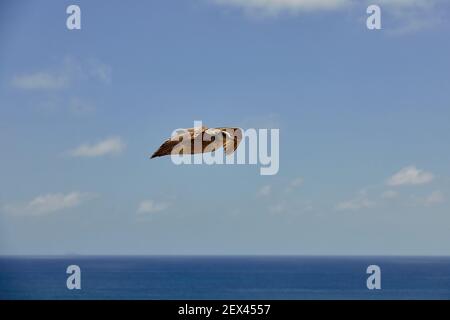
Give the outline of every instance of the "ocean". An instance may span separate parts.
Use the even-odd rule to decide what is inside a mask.
[[[0,257],[0,299],[183,299],[352,299],[450,299],[450,257],[348,257],[264,256],[173,256],[59,256],[45,257]],[[67,277],[66,270],[69,265],[78,265],[81,270],[81,290],[69,290],[66,286]],[[369,276],[366,272],[368,265],[378,265],[381,271],[381,289],[368,290],[366,283]]]

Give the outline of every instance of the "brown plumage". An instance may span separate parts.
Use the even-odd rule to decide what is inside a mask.
[[[223,147],[227,155],[233,153],[237,148],[242,138],[242,130],[239,128],[229,128],[225,127],[217,128],[208,128],[205,126],[193,128],[184,129],[179,133],[166,140],[151,157],[152,158],[169,155],[173,153],[178,155],[187,154],[192,154],[208,152],[212,152],[222,147]]]

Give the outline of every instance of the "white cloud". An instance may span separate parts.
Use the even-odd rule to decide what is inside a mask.
[[[108,65],[97,61],[92,60],[89,65],[89,68],[91,76],[102,82],[106,84],[110,84],[112,81],[112,70],[111,66]]]
[[[326,10],[331,10],[338,9],[350,6],[352,4],[356,4],[361,1],[355,0],[209,0],[214,3],[244,8],[245,9],[255,10],[271,14],[275,14],[281,12],[286,12],[297,13],[303,11]],[[366,5],[372,4],[376,4],[389,9],[395,9],[395,10],[416,8],[417,9],[425,9],[433,7],[444,0],[378,0],[375,2],[371,0],[366,0]]]
[[[45,72],[39,72],[35,73],[19,75],[14,76],[12,80],[12,85],[17,88],[29,90],[37,90],[42,89],[46,90],[57,89],[65,88],[68,84],[69,80],[67,76],[63,75],[54,74]]]
[[[269,207],[269,211],[272,213],[277,214],[281,214],[287,211],[287,207],[286,203],[280,203],[273,205]]]
[[[394,7],[400,8],[415,7],[430,7],[435,5],[439,0],[376,0],[377,4],[381,6]],[[372,2],[374,1],[370,1],[368,2]]]
[[[301,186],[303,184],[304,180],[303,178],[299,177],[291,181],[290,186],[295,188]]]
[[[352,210],[357,211],[355,210],[365,209],[373,207],[375,203],[364,197],[362,198],[358,198],[347,201],[342,202],[336,205],[335,209],[339,211],[343,211]]]
[[[96,157],[105,155],[109,155],[120,154],[124,150],[126,146],[122,139],[118,137],[113,137],[108,139],[103,140],[95,144],[84,144],[70,151],[69,154],[74,157]]]
[[[346,8],[350,9],[355,8],[352,12],[364,12],[366,7],[372,4],[376,4],[380,6],[382,10],[383,28],[392,34],[403,34],[419,30],[430,28],[440,24],[447,23],[447,19],[440,5],[445,4],[446,0],[380,0],[376,1],[368,0],[364,1],[356,0],[209,0],[212,2],[220,5],[240,8],[247,13],[254,14],[258,16],[276,16],[281,13],[299,14],[299,13],[324,10],[334,10]]]
[[[95,80],[109,85],[112,81],[112,68],[108,65],[95,60],[91,60],[86,62],[69,57],[65,57],[60,65],[55,67],[49,68],[36,72],[26,73],[13,76],[11,83],[14,87],[25,90],[57,90],[66,88],[75,83],[79,84],[80,83],[86,82],[86,80]]]
[[[271,186],[270,185],[266,185],[262,187],[261,187],[257,194],[260,197],[266,197],[270,195],[272,190]]]
[[[441,203],[445,201],[445,199],[444,194],[440,191],[435,191],[423,199],[423,203],[426,205],[433,205]]]
[[[398,192],[393,190],[388,190],[384,192],[383,192],[381,196],[382,198],[387,199],[393,199],[398,197]]]
[[[442,0],[378,0],[377,4],[381,6],[382,12],[387,14],[388,20],[387,18],[386,28],[390,33],[397,34],[403,34],[430,28],[446,22],[446,17],[442,15],[442,10],[439,9],[440,4],[445,2]]]
[[[415,166],[409,166],[402,169],[387,180],[387,185],[392,186],[412,185],[416,185],[425,184],[430,182],[434,179],[434,175],[432,173],[417,169]]]
[[[139,204],[137,212],[141,214],[159,212],[165,210],[169,207],[169,203],[158,203],[153,200],[144,200]]]
[[[211,0],[214,2],[222,5],[226,5],[238,7],[248,10],[269,15],[275,15],[282,12],[297,13],[304,11],[325,10],[331,10],[341,8],[351,3],[351,0]]]
[[[8,205],[2,208],[4,211],[11,214],[24,215],[36,215],[34,216],[44,215],[79,206],[83,202],[91,198],[92,198],[92,194],[82,193],[76,192],[72,192],[67,194],[57,193],[41,195],[33,199],[27,203],[16,205]]]
[[[268,212],[272,214],[297,214],[310,212],[314,211],[314,208],[311,203],[305,202],[293,202],[291,198],[286,200],[280,200],[268,206]]]
[[[286,189],[286,191],[290,192],[297,188],[301,187],[303,185],[304,179],[300,177],[293,179],[289,184]]]

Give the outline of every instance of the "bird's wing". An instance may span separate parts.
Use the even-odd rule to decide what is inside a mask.
[[[165,141],[159,148],[151,157],[152,158],[159,157],[171,154],[174,148],[182,141],[184,146],[184,144],[190,145],[191,141],[199,137],[204,131],[208,129],[207,127],[203,126],[204,127],[199,127],[183,129],[180,130],[170,138]],[[179,153],[181,154],[184,152],[182,151]]]
[[[180,142],[175,140],[169,139],[168,139],[160,146],[156,152],[155,151],[151,157],[151,159],[157,157],[165,156],[166,155],[170,155],[175,146],[179,144]]]

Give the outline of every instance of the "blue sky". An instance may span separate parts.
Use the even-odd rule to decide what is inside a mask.
[[[444,1],[398,0],[392,1],[310,0],[222,0],[156,0],[127,3],[120,1],[3,1],[0,7],[0,254],[417,254],[450,254],[450,148],[450,85],[449,4]],[[261,176],[255,165],[207,166],[174,166],[169,158],[148,160],[148,156],[178,127],[191,127],[196,119],[211,127],[280,128],[280,170],[276,176]],[[378,3],[382,9],[382,30],[366,30],[367,4]],[[66,29],[66,6],[79,4],[82,14],[82,30]]]

